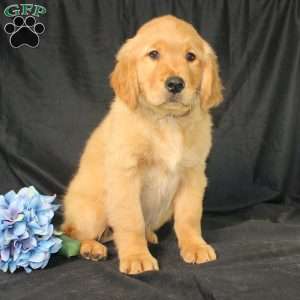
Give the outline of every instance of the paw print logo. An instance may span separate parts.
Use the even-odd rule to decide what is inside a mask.
[[[11,23],[7,23],[4,28],[5,32],[10,35],[10,43],[13,48],[18,48],[24,45],[29,47],[34,48],[38,47],[40,39],[39,35],[41,35],[45,30],[45,26],[41,23],[36,21],[36,19],[32,16],[27,16],[25,19],[21,16],[16,16]]]

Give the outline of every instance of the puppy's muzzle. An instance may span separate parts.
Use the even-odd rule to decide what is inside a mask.
[[[168,91],[173,95],[178,94],[183,90],[185,86],[185,82],[184,81],[181,77],[176,76],[172,76],[168,78],[167,79],[165,82],[165,86]],[[174,99],[176,99],[175,96]]]

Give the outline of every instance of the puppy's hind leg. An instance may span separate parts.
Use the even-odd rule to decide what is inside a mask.
[[[81,242],[80,253],[83,258],[90,260],[97,261],[101,260],[106,259],[107,255],[107,247],[102,244],[101,243],[94,240],[85,240]]]
[[[104,212],[104,206],[101,200],[87,194],[71,193],[69,192],[64,200],[65,206],[65,221],[61,228],[68,235],[73,238],[81,241],[80,253],[84,258],[96,261],[107,258],[107,248],[102,244],[96,240],[101,237],[107,226],[106,218]]]
[[[154,244],[158,244],[158,238],[154,231],[153,231],[150,229],[146,229],[146,239],[149,243]]]

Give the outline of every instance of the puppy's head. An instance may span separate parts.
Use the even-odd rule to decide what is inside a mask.
[[[135,109],[138,105],[142,105],[154,111],[167,115],[179,116],[187,114],[200,101],[201,108],[206,111],[215,106],[222,100],[222,88],[218,68],[217,59],[211,47],[204,41],[190,24],[172,16],[164,16],[152,20],[141,27],[135,36],[124,44],[117,54],[117,64],[111,76],[111,84],[116,94],[120,99],[128,104],[131,109]]]

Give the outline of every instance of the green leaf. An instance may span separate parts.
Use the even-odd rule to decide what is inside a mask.
[[[80,241],[72,239],[69,237],[63,234],[58,236],[57,237],[62,240],[62,247],[59,252],[59,254],[60,254],[67,257],[78,256],[80,252]]]

